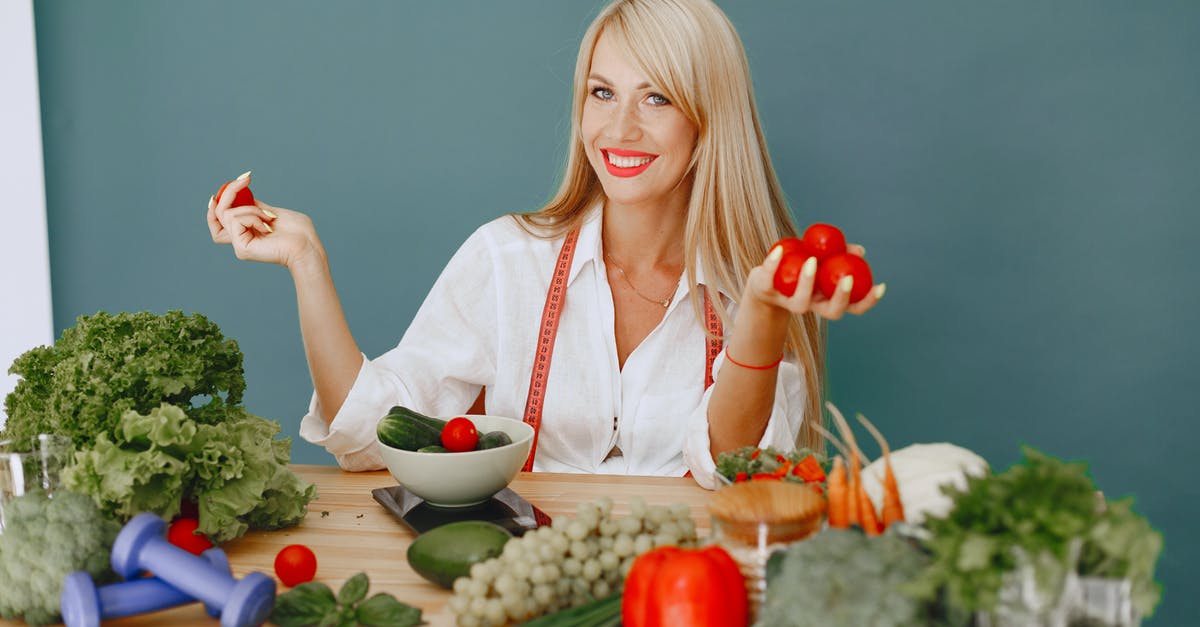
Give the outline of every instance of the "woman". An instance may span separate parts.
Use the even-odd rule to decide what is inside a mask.
[[[569,160],[561,187],[552,202],[534,213],[502,217],[481,227],[462,245],[442,273],[397,347],[373,361],[361,354],[347,326],[318,236],[307,216],[259,202],[254,206],[229,207],[236,193],[249,184],[249,172],[230,184],[219,199],[210,199],[208,222],[214,241],[231,244],[239,258],[283,264],[296,284],[302,334],[316,393],[299,430],[303,438],[326,447],[346,470],[367,470],[383,466],[374,446],[374,423],[396,403],[436,416],[476,411],[523,418],[539,427],[533,470],[682,476],[690,471],[703,487],[715,486],[714,459],[719,452],[745,446],[817,445],[823,360],[821,318],[864,313],[883,296],[883,284],[851,306],[847,280],[829,300],[813,291],[814,260],[809,260],[793,297],[776,292],[772,280],[781,252],[771,244],[796,232],[762,138],[743,47],[727,17],[708,0],[618,0],[601,12],[583,38],[576,65]]]

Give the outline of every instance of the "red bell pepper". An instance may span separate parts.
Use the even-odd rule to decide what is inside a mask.
[[[746,627],[748,618],[748,601],[744,578],[737,564],[724,549],[714,545],[699,549],[683,549],[672,545],[649,550],[636,559],[626,579],[622,604],[622,624],[626,627]]]

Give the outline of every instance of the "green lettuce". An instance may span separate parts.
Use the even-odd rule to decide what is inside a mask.
[[[277,439],[279,424],[236,409],[228,421],[213,425],[196,423],[179,406],[163,404],[144,414],[129,410],[119,418],[115,440],[102,433],[91,447],[76,452],[76,463],[64,471],[63,481],[70,489],[92,496],[107,516],[123,520],[145,510],[170,519],[178,514],[184,499],[199,503],[199,531],[217,543],[241,536],[249,529],[275,529],[295,525],[305,517],[308,503],[317,496],[315,487],[297,477],[287,466],[290,456],[290,438]]]
[[[235,341],[224,337],[216,324],[199,314],[185,315],[178,310],[159,315],[149,312],[109,314],[104,312],[78,318],[75,325],[65,330],[53,345],[34,348],[15,359],[8,372],[21,378],[5,400],[7,419],[2,437],[30,447],[39,433],[58,433],[70,436],[76,446],[88,447],[102,435],[116,436],[116,425],[127,411],[148,412],[163,403],[179,406],[198,424],[216,424],[229,419],[241,403],[245,385],[241,351]]]

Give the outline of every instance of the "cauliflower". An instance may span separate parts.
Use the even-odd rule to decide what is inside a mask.
[[[6,619],[22,618],[30,625],[50,624],[58,621],[63,578],[70,572],[85,570],[99,583],[115,579],[109,565],[111,547],[120,529],[120,525],[103,517],[92,499],[84,495],[67,491],[57,491],[51,498],[38,491],[17,497],[4,506],[4,528],[0,534],[0,616]]]

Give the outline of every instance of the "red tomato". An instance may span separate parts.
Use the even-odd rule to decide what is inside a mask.
[[[297,544],[287,546],[280,550],[274,561],[275,573],[284,585],[290,587],[313,580],[317,569],[317,561],[314,553],[306,546]]]
[[[773,279],[775,289],[785,296],[792,296],[796,290],[801,269],[804,263],[809,257],[813,256],[806,245],[800,240],[796,238],[784,238],[775,244],[782,248],[782,255]]]
[[[195,555],[199,555],[204,551],[213,547],[212,542],[202,534],[195,533],[198,526],[198,519],[185,517],[178,519],[171,523],[168,529],[167,538],[169,542]]]
[[[237,192],[230,206],[232,207],[245,206],[255,206],[255,200],[250,188],[247,186]],[[223,184],[215,196],[216,200],[219,201],[222,194],[230,182]]]
[[[864,258],[848,253],[842,253],[823,260],[818,267],[815,279],[817,288],[828,298],[832,298],[838,284],[844,276],[853,276],[853,284],[850,296],[850,303],[854,303],[863,299],[873,287],[873,280],[870,268]]]
[[[463,452],[475,450],[479,439],[478,432],[473,422],[464,417],[457,417],[450,420],[445,426],[441,434],[442,446],[452,452]]]
[[[803,235],[802,241],[821,263],[832,256],[846,252],[846,239],[841,230],[834,226],[822,223],[815,223],[808,228]]]

